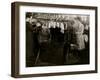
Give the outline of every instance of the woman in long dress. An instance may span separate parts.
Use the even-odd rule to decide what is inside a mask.
[[[78,55],[80,59],[80,63],[84,62],[83,61],[84,56],[83,58],[85,48],[84,35],[83,36],[84,30],[84,26],[81,21],[80,19],[82,19],[78,17],[76,18],[75,18],[73,26],[73,29],[75,33],[75,40],[76,40],[75,44],[76,48],[76,52]]]

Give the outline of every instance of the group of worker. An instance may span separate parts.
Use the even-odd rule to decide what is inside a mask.
[[[33,17],[29,17],[31,18],[30,22],[29,19],[26,26],[27,34],[29,34],[29,36],[27,35],[28,36],[26,40],[27,40],[27,44],[26,44],[28,47],[29,43],[33,46],[31,46],[32,48],[32,52],[33,52],[35,57],[37,58],[37,54],[39,54],[40,46],[41,43],[45,43],[52,42],[52,41],[58,43],[58,44],[62,43],[64,45],[63,48],[63,63],[66,64],[66,55],[72,52],[70,51],[73,51],[76,56],[76,54],[80,57],[80,61],[83,61],[84,62],[81,57],[81,53],[83,56],[82,52],[83,52],[87,49],[89,49],[89,25],[85,24],[83,24],[80,17],[73,18],[73,20],[67,20],[63,22],[64,21],[53,21],[55,20],[44,21],[32,18]],[[28,38],[31,38],[31,42],[29,41],[30,39]]]

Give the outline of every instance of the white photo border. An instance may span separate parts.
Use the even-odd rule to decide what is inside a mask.
[[[95,14],[96,16],[95,10],[89,9],[80,9],[76,8],[78,9],[70,8],[63,8],[51,7],[47,7],[43,6],[45,7],[35,6],[27,6],[23,5],[19,7],[19,23],[20,21],[19,28],[19,33],[20,31],[19,38],[19,73],[20,75],[29,74],[36,74],[51,73],[69,72],[85,71],[95,71],[95,66],[96,62],[94,61],[96,60],[95,57],[96,59],[95,51],[96,53],[95,48],[95,43],[96,45],[95,41],[96,43],[95,38],[95,33],[96,35],[95,30],[96,32],[95,23],[96,23],[95,20]],[[90,15],[90,64],[80,65],[71,65],[57,66],[37,67],[29,67],[27,69],[25,65],[26,61],[25,63],[26,59],[25,60],[26,56],[25,54],[26,54],[25,50],[26,52],[25,48],[26,50],[25,46],[26,48],[26,37],[25,32],[26,34],[25,29],[26,29],[25,20],[25,13],[27,12],[35,12],[39,13],[37,12],[48,13],[60,13],[58,12],[65,14],[83,14]]]

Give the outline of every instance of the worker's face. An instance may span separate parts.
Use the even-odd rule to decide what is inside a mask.
[[[41,26],[41,23],[37,22],[36,25],[37,26]]]

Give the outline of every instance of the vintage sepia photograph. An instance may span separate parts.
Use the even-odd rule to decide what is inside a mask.
[[[70,14],[46,13],[42,13],[26,12],[26,67],[43,66],[49,66],[66,65],[76,65],[85,64],[89,64],[89,42],[90,22],[90,17],[89,15],[79,14]]]
[[[11,39],[11,67],[11,76],[14,77],[18,78],[27,77],[35,77],[46,76],[67,75],[80,74],[93,73],[97,73],[97,56],[98,58],[97,51],[97,32],[97,7],[95,6],[86,6],[74,5],[54,4],[37,3],[25,2],[16,2],[12,3],[12,16]]]

